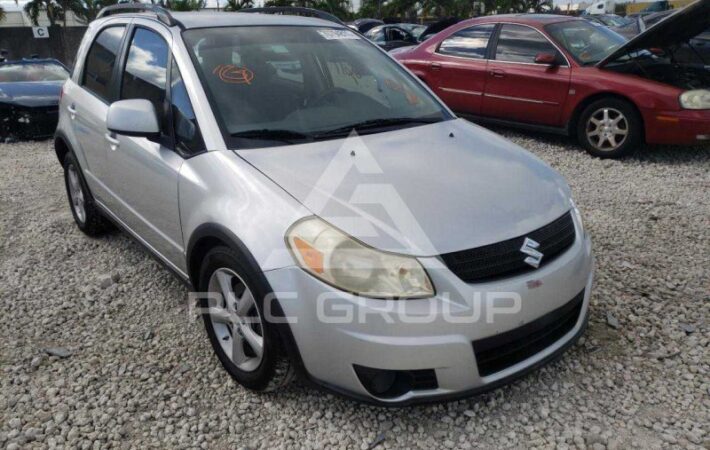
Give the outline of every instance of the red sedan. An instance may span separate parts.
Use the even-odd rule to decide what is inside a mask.
[[[601,157],[619,157],[645,141],[651,144],[688,144],[710,143],[710,60],[678,64],[674,59],[674,53],[682,44],[710,27],[710,0],[701,0],[677,12],[630,41],[605,27],[581,19],[552,15],[504,15],[481,17],[460,22],[414,48],[403,49],[393,55],[424,81],[456,112],[470,119],[512,125],[575,136],[591,154]]]

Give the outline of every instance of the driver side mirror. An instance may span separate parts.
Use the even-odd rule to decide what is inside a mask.
[[[538,53],[533,61],[537,64],[543,64],[551,66],[555,66],[559,64],[557,64],[557,59],[556,55],[549,53]]]
[[[160,130],[157,116],[153,104],[148,100],[142,99],[119,100],[111,104],[107,113],[106,124],[108,130],[117,134],[135,137],[157,138],[160,134]]]

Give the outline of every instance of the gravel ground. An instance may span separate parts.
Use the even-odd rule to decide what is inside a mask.
[[[236,386],[217,363],[200,323],[189,318],[186,289],[124,234],[116,232],[98,240],[85,237],[74,226],[65,197],[62,174],[49,142],[0,144],[0,295],[3,313],[0,317],[0,447],[144,448],[149,447],[256,448],[263,447],[418,448],[664,448],[669,447],[710,448],[709,306],[710,295],[710,148],[652,148],[622,161],[595,160],[566,140],[498,130],[550,163],[567,177],[593,237],[597,262],[597,280],[592,299],[590,328],[583,339],[560,360],[508,386],[475,398],[438,405],[390,409],[365,406],[297,384],[278,394],[258,395]]]

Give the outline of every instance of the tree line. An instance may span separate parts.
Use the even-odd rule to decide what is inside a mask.
[[[552,11],[552,0],[363,0],[357,12],[353,10],[351,0],[266,0],[263,6],[295,6],[312,8],[327,11],[344,20],[351,20],[358,17],[387,17],[413,20],[417,18],[457,17],[464,18],[492,12],[531,12]],[[95,19],[98,13],[102,8],[118,3],[118,0],[31,0],[24,5],[24,10],[34,25],[38,25],[39,17],[45,12],[50,25],[62,24],[66,26],[67,12],[71,12],[78,21],[87,23]],[[205,8],[205,0],[153,0],[158,4],[175,11],[193,11]],[[254,6],[254,0],[220,0],[220,11],[236,11]],[[5,18],[5,12],[0,6],[0,22]]]

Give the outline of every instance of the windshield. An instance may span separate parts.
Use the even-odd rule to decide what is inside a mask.
[[[46,62],[44,63],[38,63],[6,64],[0,65],[0,82],[31,82],[54,81],[63,81],[67,79],[69,75],[66,69],[60,65],[55,63]]]
[[[229,145],[235,148],[250,148],[301,142],[308,140],[342,137],[354,128],[360,133],[371,133],[452,118],[442,107],[412,76],[371,44],[350,30],[326,28],[287,26],[256,26],[189,30],[183,33],[185,40]]]
[[[579,20],[575,20],[547,25],[546,30],[555,41],[566,49],[575,59],[579,63],[583,65],[592,65],[597,63],[626,43],[627,39],[615,32],[601,25]]]

